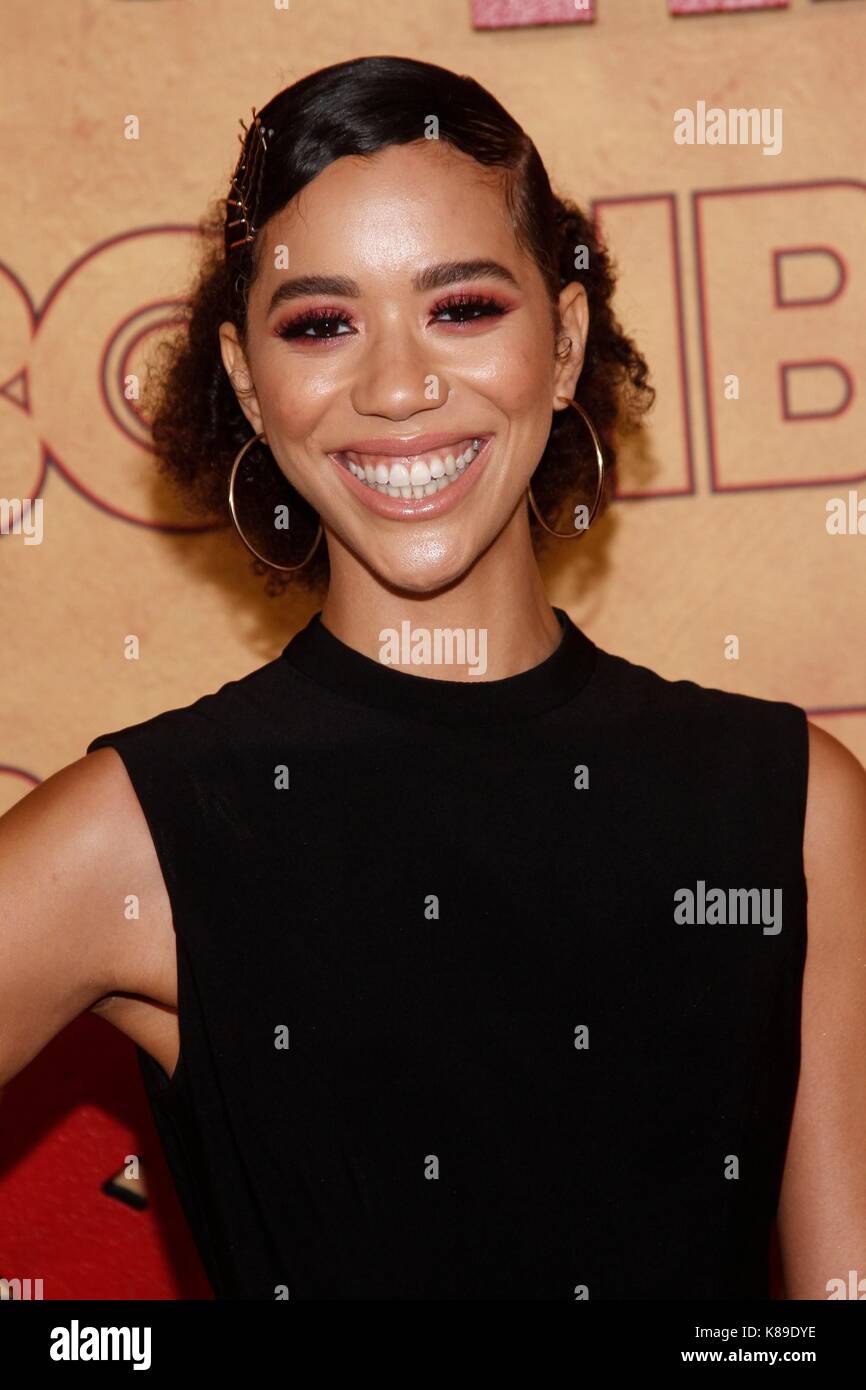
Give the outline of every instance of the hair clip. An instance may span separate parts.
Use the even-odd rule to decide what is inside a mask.
[[[254,223],[257,212],[264,168],[264,157],[267,150],[267,137],[273,136],[274,130],[262,127],[261,118],[252,107],[253,121],[249,128],[240,120],[244,135],[238,135],[242,148],[231,182],[230,195],[227,199],[227,218],[225,226],[225,245],[227,254],[237,247],[253,241],[257,232]],[[228,221],[228,214],[231,209],[236,209],[238,215]],[[241,229],[243,234],[237,235],[237,229]],[[236,196],[230,196],[233,190]]]

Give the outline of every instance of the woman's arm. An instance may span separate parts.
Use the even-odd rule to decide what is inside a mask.
[[[158,987],[170,919],[166,893],[152,840],[119,755],[112,749],[99,749],[60,770],[25,796],[0,818],[0,1089],[19,1073],[65,1026],[105,996],[117,991],[148,991],[155,981]],[[162,933],[127,920],[123,908],[130,892],[155,906],[147,919],[162,926]]]
[[[803,987],[801,1070],[783,1179],[778,1222],[787,1299],[827,1299],[829,1280],[863,1281],[858,1296],[866,1298],[866,770],[834,737],[809,725],[809,781],[804,842],[804,865],[808,888],[808,947]]]

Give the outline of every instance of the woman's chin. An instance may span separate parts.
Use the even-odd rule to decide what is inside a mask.
[[[423,544],[410,555],[379,557],[369,565],[382,583],[393,589],[416,595],[431,595],[457,582],[468,570],[474,557],[461,547],[458,554],[450,547],[442,549],[432,544]]]

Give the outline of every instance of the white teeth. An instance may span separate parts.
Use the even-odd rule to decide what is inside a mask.
[[[350,458],[345,459],[350,471],[360,482],[385,495],[407,499],[420,499],[442,490],[462,474],[481,448],[481,440],[475,437],[464,451],[458,454],[431,455],[427,458],[416,457],[408,467],[401,459],[390,465],[381,460],[375,464],[369,463],[361,464]]]
[[[410,478],[412,486],[424,486],[430,481],[431,475],[430,467],[420,459],[412,464],[410,471]]]

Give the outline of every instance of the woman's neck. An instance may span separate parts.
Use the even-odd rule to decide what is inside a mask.
[[[451,681],[506,678],[532,668],[547,658],[560,642],[561,629],[546,594],[535,558],[525,517],[516,517],[458,581],[432,592],[418,593],[386,585],[329,532],[328,537],[331,583],[322,607],[322,623],[339,639],[362,654],[411,673]]]

